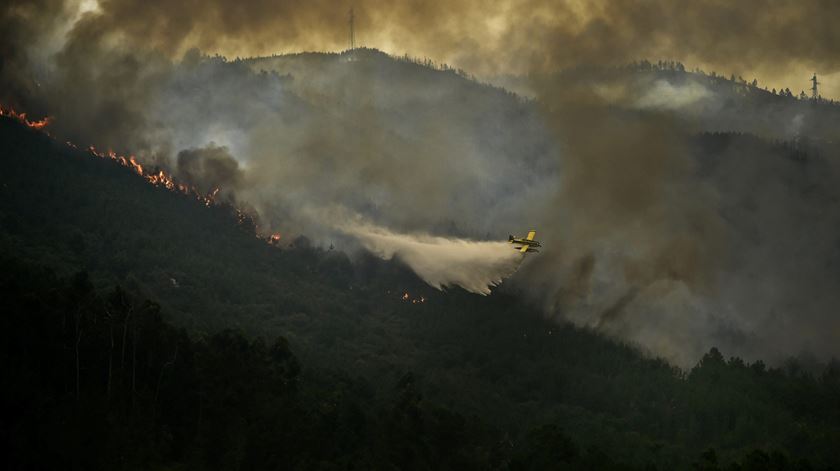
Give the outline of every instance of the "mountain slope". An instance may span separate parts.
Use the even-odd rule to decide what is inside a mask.
[[[838,144],[826,138],[837,118],[834,105],[778,96],[744,84],[666,66],[581,70],[530,81],[540,92],[538,100],[526,100],[459,74],[368,49],[337,54],[313,53],[231,61],[194,52],[135,83],[119,85],[134,92],[103,99],[94,79],[75,85],[68,101],[56,103],[50,131],[79,143],[136,155],[146,165],[156,163],[207,192],[215,189],[258,212],[261,234],[307,235],[317,247],[369,246],[363,235],[346,233],[359,220],[414,240],[425,235],[491,241],[535,227],[547,250],[525,260],[506,282],[547,313],[637,343],[685,368],[695,364],[712,345],[752,361],[763,359],[777,365],[788,356],[810,351],[823,361],[839,353],[835,337],[838,272],[821,261],[835,258],[834,235]],[[691,136],[709,132],[742,132],[759,136],[761,143],[706,151]],[[438,257],[436,277],[425,276],[434,285],[447,274],[447,257]],[[783,157],[785,145],[808,157],[804,166]],[[162,273],[156,279],[161,288],[179,275]],[[211,283],[204,272],[227,267],[209,267],[193,277]],[[459,263],[458,274],[481,272]],[[826,207],[813,211],[815,194]],[[255,303],[249,284],[240,291]],[[405,257],[406,262],[431,259]]]
[[[296,240],[296,248],[278,249],[255,237],[252,228],[240,225],[229,207],[207,207],[192,198],[152,186],[126,168],[57,143],[10,120],[0,119],[3,173],[0,179],[0,255],[55,268],[61,277],[85,269],[98,289],[117,283],[136,294],[159,301],[164,317],[199,338],[229,326],[268,339],[283,335],[302,362],[304,383],[329,389],[346,377],[370,386],[370,403],[381,404],[408,371],[415,372],[417,386],[428,401],[474,416],[511,435],[516,453],[539,442],[545,424],[566,429],[578,446],[639,466],[651,463],[664,468],[688,465],[706,448],[715,447],[724,462],[742,459],[750,449],[782,450],[794,457],[807,457],[820,465],[838,465],[831,446],[840,436],[840,411],[836,406],[840,374],[834,364],[816,380],[792,362],[788,370],[768,370],[761,364],[746,365],[738,359],[725,360],[715,349],[688,374],[593,333],[546,321],[515,298],[500,292],[483,298],[456,289],[441,293],[429,288],[398,262],[384,262],[365,256],[353,261],[341,252],[307,248],[304,240]],[[423,296],[426,302],[414,305],[401,299],[406,291],[413,300]]]

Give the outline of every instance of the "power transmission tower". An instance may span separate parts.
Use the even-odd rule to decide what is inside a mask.
[[[355,42],[354,19],[354,12],[352,6],[349,12],[349,18],[350,40],[350,49],[351,51],[355,49]]]
[[[819,98],[818,87],[819,83],[817,79],[816,73],[815,72],[811,80],[813,84],[811,88],[812,96],[815,100]]]

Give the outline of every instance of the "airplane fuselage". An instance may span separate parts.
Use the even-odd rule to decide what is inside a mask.
[[[527,245],[533,247],[541,247],[541,245],[538,241],[525,239],[521,238],[514,238],[508,241],[512,244],[521,245]]]
[[[513,245],[515,249],[523,253],[532,252],[538,252],[537,247],[541,247],[540,243],[534,239],[536,232],[532,230],[528,233],[527,237],[523,238],[514,237],[513,235],[510,235],[508,241]]]

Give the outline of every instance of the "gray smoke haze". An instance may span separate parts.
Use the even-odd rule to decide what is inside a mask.
[[[554,80],[546,83],[534,82],[540,113],[560,143],[562,155],[562,169],[556,177],[559,191],[547,197],[556,217],[539,217],[548,247],[556,247],[560,254],[535,258],[514,281],[525,280],[532,287],[525,292],[541,303],[547,312],[556,312],[577,324],[609,332],[684,364],[690,364],[707,346],[709,335],[697,335],[697,343],[682,340],[696,332],[695,324],[707,325],[685,304],[713,296],[721,261],[727,257],[722,222],[710,206],[714,193],[695,177],[695,164],[687,146],[686,125],[675,115],[629,109],[615,110],[616,96],[607,98],[599,87],[558,86]],[[652,315],[653,300],[672,318],[666,325]],[[628,312],[639,307],[643,313],[629,321]]]
[[[482,2],[405,2],[385,8],[378,3],[356,2],[360,24],[387,24],[397,39],[401,27],[417,35],[405,47],[490,73],[511,69],[524,76],[534,101],[470,82],[451,71],[437,71],[368,50],[342,54],[306,54],[237,61],[203,55],[198,49],[249,54],[277,49],[326,48],[342,43],[346,10],[328,2],[209,2],[203,3],[105,1],[78,9],[79,2],[11,2],[2,7],[0,99],[33,112],[56,116],[50,132],[82,144],[136,153],[142,162],[162,165],[206,191],[216,188],[259,214],[260,231],[305,234],[320,244],[345,236],[380,256],[401,258],[434,287],[456,285],[481,294],[512,273],[502,288],[520,292],[550,316],[614,335],[686,366],[713,345],[743,357],[776,359],[808,349],[823,356],[839,354],[836,283],[840,280],[836,231],[838,216],[836,115],[794,100],[760,105],[741,87],[724,86],[709,77],[590,67],[559,73],[558,69],[583,64],[617,64],[647,56],[674,56],[699,65],[787,73],[802,64],[837,71],[837,53],[812,41],[836,35],[821,12],[810,32],[800,30],[802,13],[837,7],[819,2],[698,2],[589,2],[513,4],[487,19]],[[546,249],[524,259],[501,240],[535,228]],[[706,131],[747,132],[768,138],[700,139],[696,135]],[[794,151],[772,141],[801,142],[800,138],[819,141]],[[744,37],[743,29],[755,23],[767,26],[758,37]],[[360,215],[352,217],[324,218],[323,213]],[[807,152],[807,163],[790,157]]]

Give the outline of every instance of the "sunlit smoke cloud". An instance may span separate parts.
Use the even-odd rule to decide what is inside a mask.
[[[455,65],[483,75],[554,71],[583,64],[616,65],[635,59],[679,59],[719,73],[761,77],[776,87],[807,88],[807,75],[815,70],[825,75],[826,93],[836,93],[840,82],[831,75],[840,72],[837,50],[838,34],[834,20],[840,12],[837,3],[818,0],[745,0],[740,2],[651,0],[644,2],[618,2],[610,0],[576,0],[561,2],[546,0],[516,0],[489,7],[480,0],[409,0],[398,2],[375,0],[354,0],[359,44],[380,48],[399,55],[408,52]],[[73,0],[76,9],[98,14],[101,19],[97,29],[113,31],[120,41],[151,46],[177,58],[191,47],[242,57],[303,50],[341,50],[347,48],[347,9],[327,0],[265,2],[261,0],[209,0],[197,8],[190,2],[115,0],[99,2]],[[57,10],[60,1],[39,8]]]

